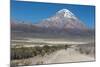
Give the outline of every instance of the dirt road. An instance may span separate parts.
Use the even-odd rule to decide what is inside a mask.
[[[70,48],[66,50],[61,50],[56,52],[54,55],[47,59],[47,62],[46,59],[44,63],[47,63],[45,64],[50,63],[58,63],[69,62],[73,62],[86,61],[91,61],[95,59],[86,55],[81,54],[77,52],[73,49]]]
[[[37,57],[31,58],[32,62],[32,64],[46,64],[57,63],[62,63],[67,62],[65,63],[70,62],[74,62],[87,61],[92,61],[95,59],[92,57],[88,56],[84,54],[81,54],[73,49],[74,48],[68,48],[66,51],[65,49],[57,51],[49,55],[42,57]],[[42,62],[43,63],[41,63],[41,62]]]

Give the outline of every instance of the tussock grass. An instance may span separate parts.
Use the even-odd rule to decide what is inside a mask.
[[[89,56],[94,56],[95,54],[95,43],[88,43],[90,44],[86,44],[78,45],[77,47],[77,51],[78,51],[82,54],[91,55]]]
[[[41,47],[40,46],[30,47],[21,47],[17,48],[15,47],[11,48],[11,60],[18,59],[25,59],[29,58],[40,55],[41,56],[43,56],[47,54],[47,55],[51,54],[51,53],[61,49],[67,49],[68,47],[68,45],[59,45],[51,46],[45,45]]]

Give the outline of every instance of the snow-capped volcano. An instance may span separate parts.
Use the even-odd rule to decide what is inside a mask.
[[[88,29],[82,21],[81,23],[81,20],[75,16],[72,12],[67,9],[63,9],[61,10],[60,10],[56,12],[55,13],[54,15],[48,18],[46,18],[42,20],[36,24],[27,24],[23,23],[19,24],[12,24],[12,30],[23,31],[30,32],[28,31],[33,32],[35,32],[42,33],[40,32],[45,33],[43,32],[48,33],[58,33],[56,34],[60,33],[58,34],[62,33],[60,34],[73,33],[71,34],[80,33],[85,33]]]
[[[54,14],[56,15],[53,15],[53,16],[46,19],[45,19],[38,24],[36,25],[41,27],[43,28],[47,28],[58,29],[70,30],[68,29],[81,30],[85,30],[88,28],[84,25],[85,24],[81,22],[72,12],[67,9],[61,9],[63,10],[59,10],[59,11]]]

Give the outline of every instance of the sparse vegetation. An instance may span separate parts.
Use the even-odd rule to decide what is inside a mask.
[[[48,55],[58,50],[63,49],[67,49],[68,47],[68,45],[56,45],[52,46],[44,45],[45,46],[40,46],[30,47],[26,47],[22,46],[18,48],[19,47],[15,47],[11,48],[11,58],[12,62],[11,63],[11,67],[17,67],[19,65],[26,65],[26,66],[31,64],[31,61],[24,60],[32,57],[38,56],[45,57],[43,56]],[[43,61],[38,61],[36,64],[38,65],[39,64],[43,64]],[[12,60],[20,60],[22,61],[15,62]]]
[[[88,44],[78,45],[77,47],[77,51],[78,51],[82,54],[91,55],[89,56],[94,56],[95,52],[95,44],[94,43],[90,43]]]
[[[11,48],[11,60],[16,59],[24,59],[36,56],[38,55],[43,56],[46,54],[48,55],[53,52],[61,49],[67,49],[68,47],[68,45],[61,45],[51,46],[45,45],[41,47],[40,46],[30,47],[23,47],[15,48]]]

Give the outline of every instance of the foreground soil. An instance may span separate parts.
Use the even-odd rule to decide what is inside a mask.
[[[42,56],[44,57],[38,56],[32,58],[20,60],[15,60],[11,62],[18,63],[18,65],[31,65],[42,64],[46,64],[59,63],[63,63],[76,62],[89,61],[93,61],[96,59],[92,56],[86,55],[87,54],[82,54],[74,50],[76,49],[72,48],[68,48],[66,51],[65,49],[59,50],[58,51],[51,53],[53,54]]]

